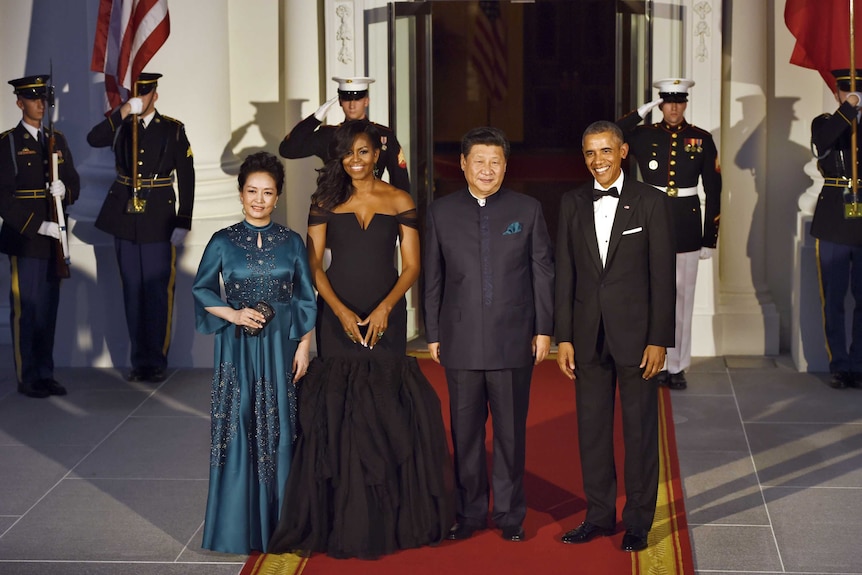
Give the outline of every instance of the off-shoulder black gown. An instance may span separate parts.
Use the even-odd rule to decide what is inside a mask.
[[[301,385],[298,410],[300,431],[278,526],[268,546],[269,552],[325,552],[334,557],[374,558],[394,551],[437,542],[445,537],[454,519],[451,461],[438,397],[412,357],[406,357],[406,303],[403,298],[390,314],[385,335],[372,350],[350,341],[332,310],[319,297],[317,327],[318,358],[314,359]],[[364,230],[354,213],[334,213],[312,206],[308,226],[327,224],[326,241],[333,257],[327,275],[336,295],[360,317],[366,317],[392,289],[398,277],[395,265],[396,243],[401,225],[416,227],[416,210],[394,215],[376,214]]]

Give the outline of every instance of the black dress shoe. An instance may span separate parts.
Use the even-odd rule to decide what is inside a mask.
[[[656,383],[660,386],[667,386],[669,382],[669,375],[667,370],[663,370],[654,376]]]
[[[673,373],[669,374],[668,387],[673,390],[683,390],[687,388],[687,382],[683,371],[677,373]]]
[[[853,384],[853,378],[851,373],[844,371],[840,371],[838,372],[834,372],[831,374],[831,378],[829,382],[829,386],[836,389],[844,389]]]
[[[48,378],[40,380],[41,387],[47,391],[51,395],[63,396],[67,394],[66,388],[58,382],[52,378]]]
[[[446,539],[453,540],[462,540],[470,538],[475,532],[480,530],[483,528],[475,525],[460,523],[456,523],[450,530]]]
[[[858,388],[856,389],[862,388],[862,373],[858,372],[851,372],[850,377],[848,381],[848,386],[854,388]]]
[[[636,552],[646,549],[648,545],[648,531],[636,529],[628,529],[625,533],[622,542],[622,550],[630,552]]]
[[[42,386],[40,382],[29,382],[27,383],[18,383],[18,392],[32,398],[45,398],[50,395],[49,391]]]
[[[517,542],[526,541],[525,533],[523,529],[519,524],[515,526],[508,526],[502,528],[502,539],[510,541]]]
[[[576,528],[565,533],[562,537],[562,542],[568,544],[586,543],[596,537],[601,536],[608,536],[613,534],[614,528],[603,528],[589,522],[585,521]]]
[[[130,382],[139,382],[147,380],[148,376],[149,375],[147,371],[141,368],[134,368],[126,375],[126,380]]]
[[[161,369],[153,369],[147,376],[146,380],[153,383],[160,383],[166,380],[166,375],[165,370]]]

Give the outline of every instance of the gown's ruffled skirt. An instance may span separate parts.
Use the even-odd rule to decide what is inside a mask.
[[[394,551],[434,543],[444,539],[454,520],[452,467],[438,397],[412,357],[402,356],[382,359],[332,358],[314,360],[301,384],[299,403],[299,435],[278,527],[268,545],[269,552],[324,552],[334,557],[374,558]]]

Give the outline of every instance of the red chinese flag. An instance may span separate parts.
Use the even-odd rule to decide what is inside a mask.
[[[170,23],[168,11],[167,0],[100,0],[99,10],[91,66],[92,71],[104,73],[106,92],[109,108],[114,108],[122,103],[128,96],[133,84],[152,57],[165,42],[170,32]]]
[[[818,71],[829,86],[834,90],[836,83],[830,71],[850,68],[850,34],[849,29],[851,2],[853,1],[855,42],[855,68],[862,69],[862,13],[862,0],[787,0],[785,7],[785,23],[797,41],[789,63]],[[856,90],[862,89],[859,85]]]

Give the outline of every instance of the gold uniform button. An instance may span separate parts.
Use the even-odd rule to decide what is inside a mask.
[[[675,171],[671,170],[669,173],[670,176],[675,176]]]
[[[672,166],[676,165],[676,161],[675,160],[671,160],[670,163],[671,167]]]

